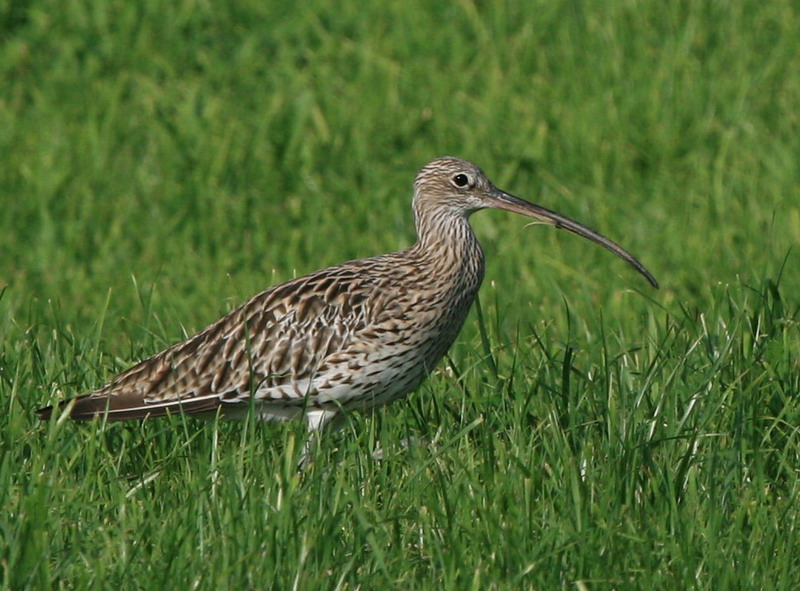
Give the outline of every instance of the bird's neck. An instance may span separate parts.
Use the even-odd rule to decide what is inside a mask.
[[[419,260],[424,261],[427,272],[445,282],[449,279],[456,288],[476,293],[483,278],[484,272],[484,253],[466,217],[462,215],[455,216],[446,212],[442,216],[432,212],[428,215],[416,217],[418,241],[412,249]]]

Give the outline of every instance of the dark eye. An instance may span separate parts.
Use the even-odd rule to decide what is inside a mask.
[[[469,185],[470,180],[468,176],[464,173],[460,173],[452,176],[452,181],[455,186],[459,188],[463,188]]]

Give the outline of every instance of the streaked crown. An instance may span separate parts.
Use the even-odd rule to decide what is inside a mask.
[[[440,157],[428,163],[418,172],[414,184],[414,210],[419,212],[434,208],[444,207],[454,214],[466,215],[489,206],[485,200],[494,188],[491,182],[480,168],[470,162],[453,157]]]

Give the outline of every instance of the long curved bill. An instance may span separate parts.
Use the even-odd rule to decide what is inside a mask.
[[[635,269],[646,278],[653,287],[658,288],[658,283],[648,270],[638,260],[616,243],[590,228],[568,217],[529,202],[507,193],[499,189],[494,188],[490,193],[489,206],[495,208],[509,211],[536,219],[561,229],[567,230],[599,244],[629,263]]]

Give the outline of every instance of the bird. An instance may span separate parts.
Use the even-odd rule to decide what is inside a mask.
[[[181,414],[240,419],[252,413],[264,422],[303,419],[311,436],[340,423],[353,411],[365,411],[389,404],[416,390],[450,348],[462,328],[484,277],[485,255],[468,221],[472,213],[489,208],[513,212],[568,231],[598,243],[627,262],[655,288],[659,285],[651,273],[621,246],[579,222],[497,188],[477,165],[454,157],[440,157],[423,166],[414,180],[412,205],[418,241],[409,248],[392,253],[345,262],[268,288],[193,336],[139,362],[97,390],[38,410],[40,420],[65,416],[77,420],[99,419],[122,421]]]

